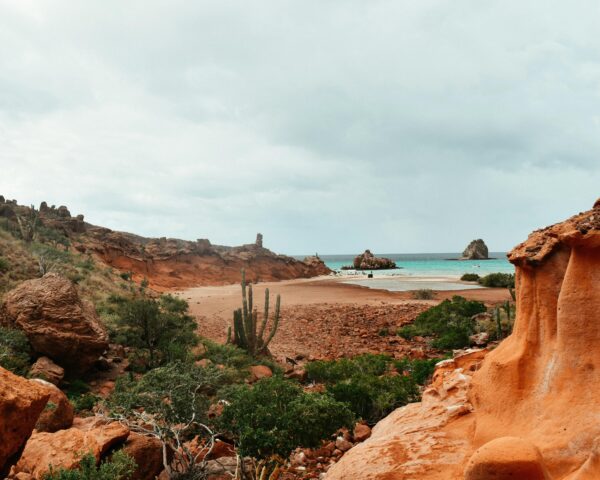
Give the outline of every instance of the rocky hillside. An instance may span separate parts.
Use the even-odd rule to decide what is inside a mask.
[[[517,318],[513,333],[492,352],[481,351],[439,364],[432,384],[423,396],[423,402],[398,409],[374,428],[370,439],[349,451],[327,474],[326,480],[357,478],[365,480],[400,478],[438,480],[530,479],[583,480],[600,478],[598,455],[600,428],[595,420],[600,413],[598,398],[600,383],[596,370],[600,365],[600,332],[597,327],[600,304],[600,200],[591,210],[573,217],[564,222],[535,232],[509,254],[509,259],[516,266]]]
[[[302,261],[283,255],[278,255],[263,247],[261,234],[257,235],[256,243],[233,247],[214,245],[205,239],[190,241],[167,238],[147,238],[128,233],[114,231],[85,222],[83,215],[72,216],[67,207],[49,207],[44,201],[38,210],[32,207],[21,206],[14,200],[6,200],[0,195],[0,221],[7,230],[15,231],[26,241],[31,241],[40,236],[45,236],[58,245],[72,245],[79,253],[91,255],[106,264],[132,276],[137,283],[146,278],[152,288],[159,290],[209,285],[219,285],[239,282],[241,268],[245,268],[247,278],[251,281],[269,281],[311,277],[331,273],[321,260],[315,257],[309,257]]]

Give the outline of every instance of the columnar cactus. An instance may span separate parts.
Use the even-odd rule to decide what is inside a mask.
[[[254,308],[252,284],[246,286],[245,272],[242,268],[242,308],[235,310],[233,317],[233,339],[231,326],[228,331],[228,343],[232,343],[245,350],[253,356],[256,356],[267,353],[267,349],[277,330],[279,324],[280,314],[280,295],[277,295],[273,320],[270,330],[266,339],[264,337],[269,319],[269,310],[270,306],[269,289],[265,289],[265,301],[263,317],[259,328],[258,323],[258,311]]]

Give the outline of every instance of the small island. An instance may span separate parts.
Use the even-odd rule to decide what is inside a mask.
[[[485,260],[489,259],[489,255],[488,248],[485,243],[482,239],[477,239],[472,241],[471,241],[464,251],[462,255],[461,260]]]
[[[394,261],[388,258],[380,257],[376,257],[368,248],[364,253],[355,257],[352,265],[342,267],[341,270],[374,270],[395,269],[399,268]]]

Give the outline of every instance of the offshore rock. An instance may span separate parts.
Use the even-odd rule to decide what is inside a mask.
[[[489,259],[489,255],[488,248],[485,243],[482,239],[478,239],[470,242],[470,243],[463,252],[461,259],[466,260],[482,260]]]

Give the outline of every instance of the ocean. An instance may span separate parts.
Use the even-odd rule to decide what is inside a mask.
[[[377,256],[389,258],[395,261],[399,269],[373,271],[375,278],[367,279],[367,272],[343,271],[340,267],[353,264],[354,255],[319,255],[328,267],[347,278],[344,282],[377,289],[383,289],[391,291],[408,291],[422,289],[449,290],[476,289],[481,287],[475,283],[468,284],[458,281],[464,273],[475,273],[481,276],[496,272],[509,273],[514,273],[514,266],[507,261],[505,252],[490,252],[490,260],[448,260],[457,258],[461,255],[457,253],[390,254],[377,254]]]

